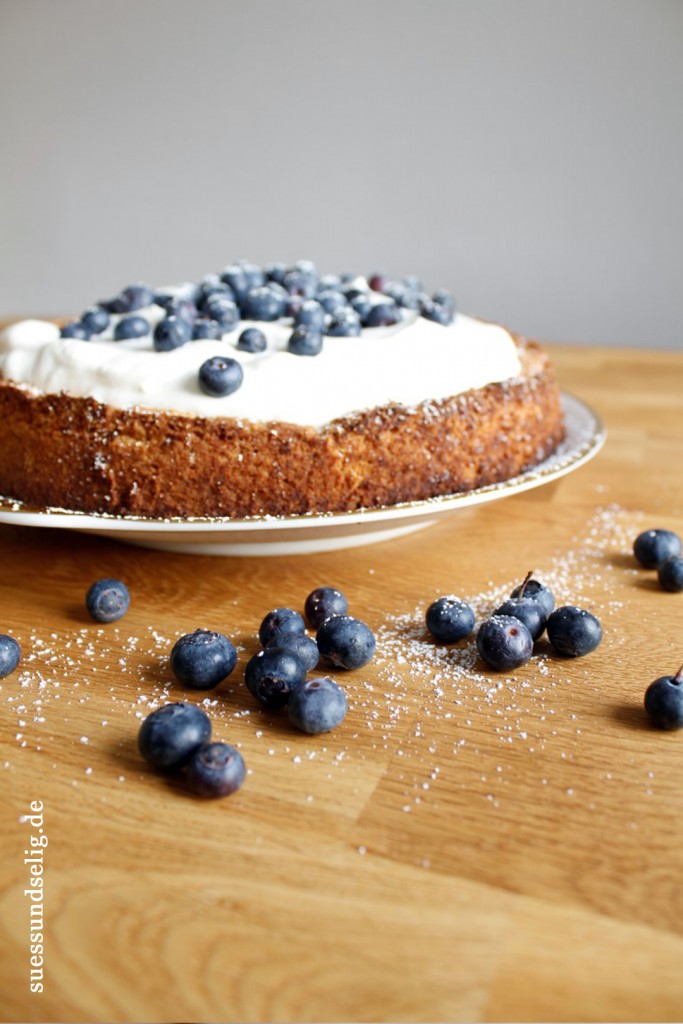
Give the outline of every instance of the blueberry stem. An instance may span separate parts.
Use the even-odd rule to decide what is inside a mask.
[[[677,673],[674,675],[672,680],[675,685],[683,685],[683,666],[682,664]]]
[[[529,570],[521,586],[519,593],[517,597],[518,602],[522,600],[526,586],[531,579],[534,572]]]

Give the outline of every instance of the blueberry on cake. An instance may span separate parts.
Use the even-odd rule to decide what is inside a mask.
[[[116,297],[89,306],[78,319],[59,326],[49,321],[24,320],[0,333],[0,495],[34,505],[143,517],[219,517],[282,516],[373,508],[466,491],[501,482],[537,465],[553,452],[565,433],[559,391],[548,354],[536,343],[459,312],[449,292],[425,293],[415,277],[320,275],[310,261],[260,267],[243,260],[197,282],[156,289],[140,284],[125,287]]]

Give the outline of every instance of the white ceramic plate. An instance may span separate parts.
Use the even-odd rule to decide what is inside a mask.
[[[575,396],[564,393],[562,397],[568,435],[554,454],[532,470],[505,482],[472,491],[388,507],[343,513],[239,519],[211,519],[161,520],[82,513],[57,509],[30,510],[18,502],[0,498],[0,522],[18,526],[47,527],[90,533],[149,548],[196,554],[255,556],[307,554],[363,545],[394,538],[431,525],[443,516],[474,505],[497,500],[547,484],[573,471],[597,454],[605,440],[605,429],[598,415]]]

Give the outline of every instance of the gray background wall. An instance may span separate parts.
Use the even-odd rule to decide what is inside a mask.
[[[429,287],[453,288],[461,308],[546,340],[683,348],[683,3],[676,0],[176,0],[0,0],[0,315],[72,313],[138,279],[157,285],[200,276],[242,256],[258,261],[312,258],[325,271],[417,273]]]

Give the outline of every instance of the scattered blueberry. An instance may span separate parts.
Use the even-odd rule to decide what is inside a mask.
[[[660,677],[650,684],[645,693],[644,702],[645,709],[653,724],[659,728],[671,730],[683,727],[683,665],[675,675]]]
[[[507,615],[517,618],[526,625],[534,641],[538,640],[544,631],[546,626],[547,615],[544,605],[535,596],[527,596],[526,589],[531,581],[532,572],[529,572],[521,586],[517,589],[515,597],[511,597],[495,610],[495,615]]]
[[[183,318],[171,314],[158,322],[154,329],[153,340],[154,350],[161,352],[171,351],[183,345],[190,340],[192,331],[190,323]]]
[[[262,330],[256,327],[248,327],[243,330],[238,338],[237,349],[253,353],[265,351],[267,344],[266,337]]]
[[[285,311],[285,315],[290,318],[294,318],[296,314],[306,300],[302,296],[295,294],[289,294],[286,304]]]
[[[304,300],[294,316],[294,327],[305,326],[319,331],[323,330],[325,323],[325,310],[319,301],[312,299]]]
[[[99,306],[92,306],[85,310],[80,319],[80,323],[91,335],[100,333],[108,327],[110,320],[110,315],[106,310]]]
[[[110,578],[104,578],[93,583],[87,591],[85,601],[87,610],[95,621],[106,623],[118,620],[128,611],[130,604],[130,595],[126,586],[121,580]]]
[[[348,615],[336,615],[325,619],[318,629],[316,639],[320,653],[337,667],[348,669],[355,669],[368,663],[374,655],[376,647],[375,637],[371,629],[364,623]]]
[[[517,668],[527,663],[531,657],[533,650],[533,641],[528,629],[521,621],[511,616],[495,615],[483,622],[477,633],[476,640],[477,650],[484,661],[491,667],[498,670],[509,670]]]
[[[281,282],[289,294],[294,294],[299,295],[306,299],[311,299],[315,297],[318,289],[318,279],[316,273],[310,273],[295,266],[286,271]]]
[[[682,544],[680,536],[673,532],[665,529],[651,529],[640,534],[634,542],[633,549],[635,557],[645,568],[656,569],[669,558],[681,555],[682,551]]]
[[[344,594],[337,589],[329,586],[324,586],[313,590],[306,599],[304,607],[305,616],[311,628],[317,630],[327,618],[333,615],[345,615],[348,610],[348,602]]]
[[[357,312],[351,307],[346,307],[333,314],[328,323],[325,332],[328,336],[342,337],[359,336],[361,333],[361,322]]]
[[[419,303],[417,291],[411,289],[404,282],[396,281],[388,283],[385,287],[384,294],[391,298],[399,307],[413,310],[418,309]]]
[[[276,608],[267,613],[259,626],[259,639],[264,648],[276,634],[285,632],[301,634],[305,633],[305,622],[302,615],[297,610],[286,608]]]
[[[266,280],[270,282],[274,282],[282,285],[287,268],[285,263],[278,261],[265,265],[263,269]]]
[[[316,641],[305,633],[294,633],[286,631],[276,631],[267,644],[266,649],[277,647],[287,650],[295,654],[301,661],[306,672],[311,671],[317,667],[319,660],[319,652]]]
[[[425,617],[426,625],[431,634],[440,642],[448,644],[453,643],[470,635],[474,627],[475,621],[474,611],[467,603],[454,596],[446,596],[438,599],[431,604],[427,610]]]
[[[550,615],[555,606],[554,596],[549,588],[544,584],[532,578],[527,577],[522,584],[517,587],[511,592],[510,598],[518,598],[524,588],[524,598],[530,598],[539,602],[542,606],[546,614],[546,617]]]
[[[595,650],[602,640],[602,629],[599,620],[588,611],[569,605],[558,608],[549,615],[547,621],[547,631],[549,640],[553,646],[560,654],[570,657],[577,657],[585,655]]]
[[[357,315],[361,322],[365,320],[372,306],[372,302],[368,292],[361,292],[349,299],[349,306]]]
[[[234,301],[235,299],[235,294],[231,287],[220,279],[219,274],[207,274],[200,283],[197,298],[197,305],[201,309],[209,297],[213,295],[219,295]]]
[[[290,650],[282,647],[266,647],[251,658],[247,664],[245,672],[245,683],[251,694],[269,709],[275,710],[283,707],[288,701],[292,692],[304,681],[306,673],[305,667],[299,657]]]
[[[219,340],[223,334],[223,329],[219,323],[212,319],[204,317],[198,317],[194,322],[192,326],[192,340]]]
[[[215,356],[208,359],[201,364],[198,374],[198,381],[200,389],[207,395],[214,397],[224,397],[233,393],[242,385],[244,374],[241,364],[236,360],[227,356]]]
[[[184,685],[197,690],[212,689],[230,675],[237,663],[237,652],[229,638],[220,633],[204,629],[197,629],[193,632],[185,635],[176,641],[170,655],[170,666],[177,679]]]
[[[194,750],[187,765],[186,777],[190,789],[198,795],[205,797],[223,797],[231,794],[242,786],[246,773],[246,768],[242,755],[234,746],[221,742],[209,742],[203,744]]]
[[[286,302],[274,288],[265,285],[250,289],[243,300],[242,309],[242,315],[246,320],[273,321],[284,315]]]
[[[143,720],[138,735],[138,747],[141,754],[146,761],[155,767],[170,771],[183,767],[198,747],[209,740],[211,733],[211,723],[205,712],[196,705],[186,702],[178,702],[165,705],[154,711]]]
[[[21,656],[21,649],[19,643],[11,636],[4,634],[0,634],[0,678],[4,678],[14,671],[19,663]]]
[[[683,557],[679,556],[673,556],[660,565],[657,571],[659,582],[662,588],[670,592],[679,592],[683,591]]]
[[[298,325],[292,332],[289,338],[287,348],[290,353],[300,356],[316,356],[322,351],[323,345],[323,335],[319,329],[305,325]]]
[[[533,641],[539,640],[545,629],[547,618],[545,611],[541,603],[532,598],[522,597],[508,599],[499,607],[495,610],[494,615],[499,616],[510,616],[516,618],[526,626],[530,633]]]
[[[116,325],[114,329],[114,339],[118,341],[123,340],[127,340],[147,336],[150,332],[150,324],[144,317],[137,315],[131,315],[122,318]]]
[[[73,321],[63,326],[60,331],[60,336],[63,338],[69,338],[83,340],[90,340],[92,333],[82,322]]]
[[[328,677],[320,677],[306,680],[293,691],[288,702],[288,716],[295,726],[306,733],[315,735],[332,730],[342,722],[347,712],[347,700],[344,692],[335,681]]]

